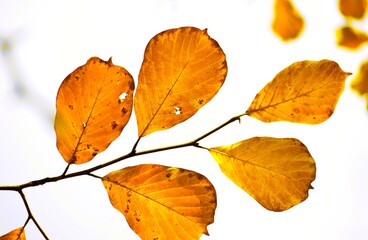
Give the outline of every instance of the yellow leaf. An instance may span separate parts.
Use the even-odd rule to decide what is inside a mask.
[[[151,39],[146,48],[143,61],[139,75],[138,85],[134,101],[135,112],[137,119],[139,135],[141,137],[156,131],[167,129],[186,120],[196,113],[201,107],[211,100],[221,87],[226,77],[227,71],[226,57],[218,43],[207,34],[207,30],[202,30],[192,27],[185,27],[181,28],[168,30],[160,33]]]
[[[354,28],[347,26],[343,26],[345,27],[338,28],[336,31],[337,44],[340,46],[348,48],[354,50],[358,48],[364,43],[368,40],[368,37],[366,33],[358,30]]]
[[[102,180],[111,202],[114,207],[124,215],[130,227],[143,239],[199,239],[203,233],[208,234],[207,230],[207,226],[214,221],[214,214],[216,206],[216,193],[214,187],[204,176],[192,171],[158,165],[145,164],[126,168],[112,172],[105,176]]]
[[[19,228],[14,230],[2,236],[0,236],[0,240],[26,240],[25,233],[25,231],[23,227],[21,227]]]
[[[366,61],[362,63],[358,72],[355,76],[356,77],[352,80],[351,85],[352,89],[356,91],[361,95],[368,93],[368,61]]]
[[[304,24],[303,18],[294,6],[290,0],[274,0],[274,16],[272,24],[272,29],[282,40],[286,41],[297,38],[301,32],[303,28]]]
[[[367,6],[367,0],[339,0],[339,7],[340,11],[343,15],[347,17],[351,17],[359,19],[363,18],[363,15],[364,17]]]
[[[256,96],[246,113],[251,116],[265,122],[284,121],[312,124],[318,124],[328,119],[333,113],[338,100],[345,86],[345,79],[352,73],[347,73],[341,70],[337,63],[329,60],[322,60],[320,61],[303,61],[294,63],[277,74],[272,81],[265,86]]]
[[[276,211],[284,211],[296,205],[305,200],[308,196],[308,190],[312,188],[311,185],[315,178],[316,170],[314,161],[307,149],[299,140],[288,138],[281,139],[266,137],[256,137],[234,144],[210,149],[210,152],[219,165],[224,174],[237,185],[250,195],[264,207],[269,210]]]
[[[60,153],[66,162],[72,164],[79,164],[87,162],[91,160],[99,153],[103,151],[118,137],[130,118],[132,110],[132,103],[134,87],[134,82],[130,74],[122,67],[113,65],[111,58],[106,62],[96,57],[91,57],[86,64],[78,68],[65,78],[60,87],[57,96],[56,105],[55,130],[57,138],[57,146]]]

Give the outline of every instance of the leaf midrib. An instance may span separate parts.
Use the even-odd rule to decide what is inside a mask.
[[[186,68],[188,64],[191,60],[194,54],[196,53],[198,45],[201,40],[201,38],[200,38],[196,45],[194,50],[193,51],[182,69],[179,74],[176,78],[170,89],[168,91],[161,103],[159,105],[157,109],[154,113],[144,129],[141,134],[140,137],[142,137],[147,130],[165,102],[170,95],[170,94],[173,90],[176,84],[179,80],[182,74]],[[176,41],[175,40],[175,44],[174,47],[176,45]],[[172,61],[171,63],[173,63]],[[176,37],[177,39],[177,36]]]

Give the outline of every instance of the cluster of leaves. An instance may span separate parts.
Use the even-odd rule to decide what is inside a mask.
[[[362,45],[368,41],[368,34],[365,32],[354,28],[350,26],[352,20],[364,20],[365,14],[367,7],[367,0],[353,0],[355,1],[340,0],[339,5],[340,10],[344,17],[346,21],[346,26],[342,27],[339,31],[338,35],[340,36],[339,44],[352,50],[358,50]],[[354,79],[352,80],[351,84],[351,88],[360,95],[366,98],[367,104],[367,111],[368,109],[368,60],[364,60],[361,64]]]
[[[368,41],[368,34],[365,32],[353,26],[354,21],[359,21],[364,19],[367,7],[367,0],[339,0],[338,4],[338,8],[345,20],[345,24],[336,30],[337,45],[349,50],[358,50],[362,45]],[[284,41],[289,41],[298,38],[303,30],[304,24],[303,18],[294,5],[291,0],[274,0],[274,16],[272,24],[272,28],[276,35],[280,37]],[[367,111],[368,109],[368,59],[362,63],[355,77],[351,83],[352,89],[360,95],[366,98],[367,104]]]
[[[218,43],[207,34],[207,30],[201,30],[194,27],[183,27],[162,32],[152,38],[147,45],[138,78],[138,84],[136,90],[133,78],[127,70],[113,64],[111,58],[107,61],[94,57],[68,75],[62,83],[57,94],[56,105],[55,130],[57,138],[57,147],[61,155],[68,165],[62,175],[38,180],[15,186],[2,186],[0,190],[13,190],[19,192],[27,208],[29,216],[24,226],[4,235],[0,239],[25,239],[25,226],[32,219],[46,240],[46,235],[33,216],[23,191],[26,188],[83,175],[100,178],[113,207],[123,214],[132,230],[143,239],[195,239],[199,239],[202,234],[208,234],[207,226],[213,222],[217,201],[215,188],[207,178],[199,173],[185,169],[155,164],[145,164],[127,167],[110,173],[102,177],[92,174],[97,170],[134,156],[183,147],[191,146],[207,150],[227,177],[250,195],[265,208],[272,211],[284,211],[300,203],[306,199],[316,174],[316,166],[313,158],[304,144],[296,138],[254,137],[229,145],[209,148],[200,144],[201,140],[229,124],[245,116],[253,117],[264,122],[286,121],[295,123],[318,124],[328,119],[333,113],[338,100],[344,88],[345,80],[350,74],[341,70],[337,63],[329,60],[295,62],[276,75],[256,96],[246,111],[236,116],[209,132],[190,142],[162,148],[143,151],[136,150],[141,138],[158,131],[168,129],[190,118],[216,95],[224,83],[227,73],[226,56]],[[98,154],[106,149],[121,133],[131,117],[134,108],[139,134],[131,152],[116,159],[80,172],[68,173],[70,164],[82,164],[90,161]]]
[[[364,18],[367,6],[367,0],[339,0],[339,9],[341,13],[345,19],[345,25],[336,30],[336,34],[338,39],[337,44],[348,49],[354,50],[359,48],[364,42],[368,41],[368,35],[364,32],[358,29],[353,26],[353,20],[363,20]]]
[[[340,27],[336,30],[337,44],[342,47],[350,49],[356,49],[360,47],[362,43],[368,41],[368,35],[364,32],[353,27],[351,20],[363,20],[367,6],[367,0],[339,0],[338,5],[338,9],[345,19],[345,25]],[[300,36],[305,24],[302,16],[296,8],[291,0],[274,0],[274,14],[272,24],[272,29],[276,35],[280,37],[284,41],[289,41],[297,38]]]
[[[340,11],[345,17],[347,25],[341,29],[341,34],[342,36],[339,44],[348,48],[355,50],[359,49],[362,45],[368,41],[368,34],[365,32],[354,28],[349,26],[349,22],[352,20],[360,20],[364,19],[367,6],[367,0],[362,0],[346,1],[340,0]],[[368,109],[368,60],[366,60],[361,63],[357,73],[351,83],[351,88],[360,95],[366,98],[367,104],[367,111]]]

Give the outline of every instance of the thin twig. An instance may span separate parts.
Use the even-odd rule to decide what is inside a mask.
[[[62,174],[58,176],[52,177],[47,177],[42,179],[30,181],[30,182],[18,185],[10,186],[0,186],[0,190],[4,190],[17,191],[21,196],[24,204],[28,213],[28,217],[24,225],[24,227],[28,224],[29,220],[33,221],[40,232],[46,240],[49,239],[33,215],[31,211],[25,195],[23,191],[25,188],[39,186],[48,183],[75,177],[85,175],[87,175],[101,179],[101,177],[91,173],[93,172],[129,158],[142,155],[159,152],[180,148],[189,147],[195,147],[204,149],[208,150],[208,148],[199,145],[199,142],[209,136],[235,121],[240,120],[242,116],[246,115],[248,113],[244,113],[237,116],[233,117],[224,123],[210,131],[206,133],[192,141],[186,143],[147,150],[137,152],[136,149],[141,138],[140,136],[133,147],[131,152],[127,154],[102,164],[77,172],[67,174],[69,168],[71,164],[68,164],[66,168]]]
[[[21,189],[20,191],[18,191],[21,196],[27,211],[28,215],[28,219],[25,224],[27,224],[29,220],[29,219],[33,219],[32,220],[44,238],[47,240],[49,239],[46,234],[41,227],[33,215],[31,210],[30,209],[28,202],[25,196],[25,195]]]
[[[26,188],[31,187],[42,185],[48,183],[75,177],[88,174],[98,170],[114,164],[129,158],[142,155],[159,152],[175,149],[193,146],[194,147],[200,147],[199,142],[205,138],[218,131],[224,127],[235,121],[240,120],[241,117],[246,114],[242,114],[237,116],[233,117],[224,123],[214,129],[192,141],[185,143],[180,144],[171,146],[167,146],[153,149],[136,152],[133,147],[133,151],[127,154],[102,164],[81,171],[68,174],[63,174],[59,176],[52,177],[48,177],[19,185],[11,186],[0,186],[0,190],[9,190],[18,191]]]

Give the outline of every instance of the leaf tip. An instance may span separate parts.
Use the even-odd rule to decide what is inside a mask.
[[[113,65],[112,60],[112,55],[108,60],[107,62],[109,66],[112,66]]]

